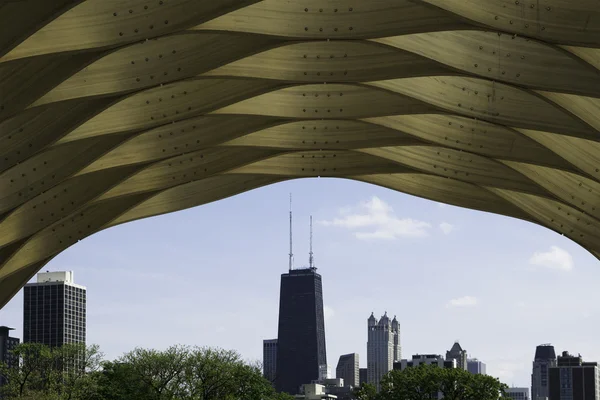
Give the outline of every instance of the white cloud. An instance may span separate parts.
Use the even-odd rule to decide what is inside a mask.
[[[451,233],[454,229],[454,227],[452,224],[445,222],[443,222],[439,224],[439,227],[444,234],[447,235]]]
[[[437,203],[438,207],[441,208],[447,208],[448,206],[447,204],[443,203]]]
[[[327,321],[334,317],[335,313],[335,312],[332,308],[328,306],[324,306],[324,320]]]
[[[472,307],[477,305],[478,303],[478,299],[472,296],[462,296],[464,297],[457,298],[450,300],[446,306],[447,307]]]
[[[565,271],[570,271],[574,268],[574,263],[571,255],[567,251],[556,246],[552,246],[549,252],[535,252],[528,262],[532,265]]]
[[[428,235],[428,230],[432,227],[429,223],[408,218],[397,218],[392,207],[377,197],[372,197],[371,199],[360,204],[359,206],[352,209],[345,207],[340,210],[341,217],[326,221],[319,221],[320,225],[340,227],[355,231],[360,230],[354,234],[359,239],[385,239],[389,240],[404,237],[423,237]]]

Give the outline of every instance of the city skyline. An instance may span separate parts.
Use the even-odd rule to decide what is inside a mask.
[[[404,354],[443,353],[456,337],[469,353],[487,364],[488,373],[516,386],[528,386],[535,346],[549,341],[560,351],[567,349],[582,354],[587,361],[600,359],[592,338],[598,307],[585,299],[600,276],[597,260],[570,240],[543,228],[509,218],[447,206],[352,181],[313,179],[274,185],[201,207],[113,228],[86,239],[54,259],[44,270],[75,270],[79,281],[88,287],[88,343],[98,343],[110,358],[139,345],[163,348],[174,342],[235,348],[245,357],[261,360],[262,340],[273,337],[277,326],[278,280],[287,263],[287,196],[291,190],[294,194],[296,227],[294,236],[297,267],[308,257],[308,214],[315,215],[315,261],[323,277],[328,356],[331,367],[341,354],[358,352],[363,368],[366,360],[366,337],[363,318],[374,310],[394,310],[403,327],[402,344]],[[13,335],[22,338],[22,292],[0,312],[0,324],[17,327]],[[562,330],[547,331],[550,322],[565,317],[582,325],[581,333]],[[158,322],[169,324],[168,332],[144,334],[156,321],[150,316],[153,308],[160,314]],[[559,301],[547,295],[563,287],[575,288],[578,295]],[[525,334],[517,328],[533,316],[540,322]],[[443,336],[426,325],[437,318],[445,325]],[[508,321],[520,332],[509,340],[504,334]],[[242,339],[235,334],[239,323],[253,333]],[[413,310],[407,304],[409,298],[420,299]],[[459,292],[447,282],[464,284]],[[124,332],[113,339],[115,326]],[[208,319],[212,329],[201,329]],[[210,283],[198,290],[197,282]],[[131,313],[138,313],[132,322]]]

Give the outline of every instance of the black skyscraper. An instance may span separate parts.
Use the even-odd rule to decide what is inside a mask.
[[[597,362],[583,362],[581,355],[575,356],[563,351],[562,356],[558,356],[556,366],[549,367],[549,400],[593,400],[598,399],[599,381]]]
[[[532,378],[532,386],[531,388],[532,400],[547,400],[549,396],[549,369],[556,366],[556,356],[554,347],[549,344],[544,344],[536,347],[531,378]]]
[[[14,329],[4,326],[0,326],[0,364],[6,364],[9,368],[14,367],[18,365],[19,361],[18,357],[14,356],[11,352],[20,342],[19,338],[14,338],[9,336],[9,332]],[[0,386],[3,386],[6,382],[6,378],[0,374]]]
[[[278,336],[276,390],[293,394],[298,394],[301,385],[319,379],[319,367],[327,365],[326,356],[322,285],[321,276],[316,272],[316,268],[290,270],[288,273],[282,274],[281,281]]]
[[[50,346],[61,346],[68,343],[77,343],[86,344],[86,288],[75,284],[73,278],[73,272],[58,272],[38,273],[36,283],[27,284],[24,289],[24,310],[23,343],[40,343]]]

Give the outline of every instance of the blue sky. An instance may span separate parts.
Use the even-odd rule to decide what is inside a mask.
[[[136,346],[162,348],[176,343],[237,349],[247,359],[262,359],[262,340],[276,337],[280,274],[288,269],[288,195],[294,193],[294,250],[296,267],[308,264],[309,214],[314,216],[314,247],[316,264],[323,278],[328,362],[334,371],[339,354],[359,352],[361,367],[366,364],[366,322],[371,312],[399,316],[403,359],[417,353],[445,353],[456,339],[473,356],[487,363],[488,373],[516,386],[529,386],[531,363],[536,344],[553,343],[558,351],[581,353],[585,360],[600,361],[600,350],[596,338],[600,325],[597,285],[600,280],[600,262],[572,241],[542,227],[514,219],[435,203],[364,183],[338,179],[303,179],[277,184],[189,210],[134,222],[106,230],[86,239],[56,257],[44,270],[74,270],[76,282],[88,287],[88,343],[98,343],[108,358],[115,358]],[[0,324],[16,327],[15,336],[22,336],[22,292],[0,311]]]

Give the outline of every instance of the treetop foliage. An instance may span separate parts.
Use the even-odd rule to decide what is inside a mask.
[[[375,386],[365,385],[355,392],[357,400],[426,400],[442,398],[446,400],[506,400],[505,393],[507,386],[497,379],[487,375],[473,374],[461,369],[450,369],[429,365],[420,365],[416,367],[410,367],[401,371],[397,370],[392,371],[382,378],[380,393],[376,394]]]
[[[98,347],[69,344],[52,348],[39,344],[28,343],[17,346],[13,351],[19,360],[19,366],[10,368],[0,363],[0,374],[7,382],[0,390],[0,399],[45,400],[294,400],[293,396],[275,392],[271,384],[262,375],[260,364],[245,362],[236,351],[202,347],[172,346],[164,350],[158,350],[137,348],[112,361],[104,361]],[[438,399],[439,394],[446,400],[504,400],[504,390],[508,387],[496,379],[486,375],[475,375],[460,369],[447,369],[434,366],[421,365],[400,371],[391,371],[381,380],[381,389],[378,394],[374,386],[364,385],[354,391],[355,400],[425,400]]]
[[[290,400],[294,397],[276,394],[270,383],[262,375],[259,365],[246,363],[237,352],[219,349],[181,346],[173,346],[163,351],[137,348],[114,361],[102,361],[102,356],[96,346],[67,345],[52,348],[39,344],[20,344],[14,351],[20,361],[19,366],[15,368],[0,365],[0,375],[6,378],[8,383],[0,389],[1,399],[51,400]]]

